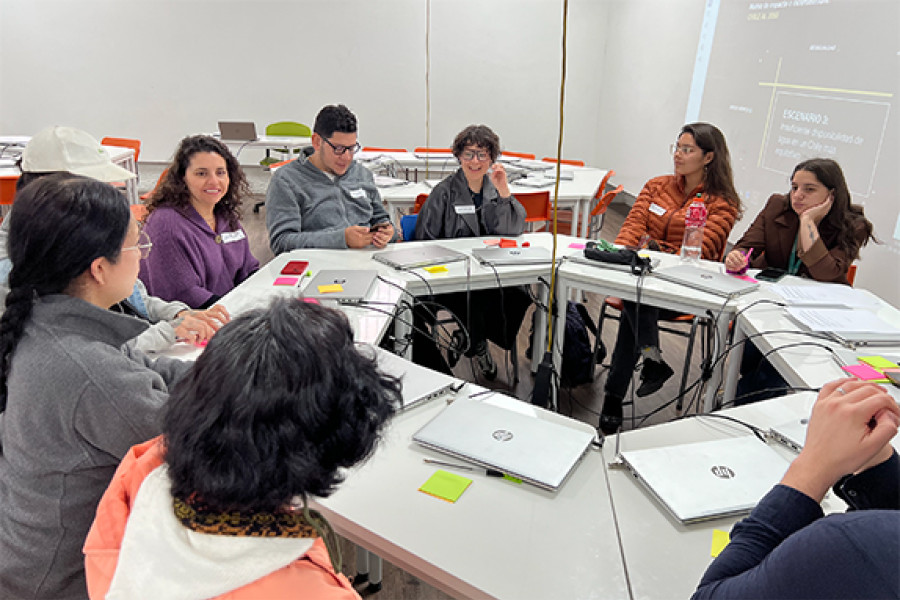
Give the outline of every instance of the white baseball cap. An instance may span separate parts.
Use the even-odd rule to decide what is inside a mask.
[[[137,176],[132,172],[113,164],[107,151],[90,135],[82,130],[63,126],[52,126],[41,131],[32,137],[22,154],[21,168],[23,172],[35,172],[42,173],[63,171],[85,176],[105,182],[125,181]]]

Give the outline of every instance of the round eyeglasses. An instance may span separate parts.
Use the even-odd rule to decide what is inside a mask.
[[[148,258],[151,249],[153,245],[147,233],[141,230],[139,234],[138,243],[135,245],[121,248],[121,251],[138,250],[140,254],[140,258],[143,260]]]
[[[349,151],[351,154],[355,154],[361,150],[361,146],[358,142],[351,146],[335,145],[326,138],[322,138],[331,148],[335,155],[340,156],[344,154]]]
[[[668,147],[670,152],[673,156],[679,153],[686,156],[691,154],[700,149],[694,146],[683,146],[676,144],[672,144]]]

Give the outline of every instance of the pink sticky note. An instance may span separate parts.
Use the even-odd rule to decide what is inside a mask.
[[[739,275],[733,274],[732,276],[738,279],[752,283],[757,283],[757,281],[755,278],[745,275]]]
[[[568,248],[575,249],[585,249],[586,245],[583,243],[581,243],[574,242],[569,244]]]
[[[482,241],[484,242],[483,243],[488,246],[497,246],[501,243],[499,239],[486,239]]]
[[[319,300],[315,298],[313,298],[303,297],[302,300],[303,302],[315,304],[320,304]]]
[[[866,364],[855,364],[842,367],[842,369],[861,380],[866,381],[879,380],[886,379],[883,373]]]
[[[292,286],[297,284],[300,278],[294,277],[279,277],[274,280],[273,285],[279,286],[280,285],[288,285]]]

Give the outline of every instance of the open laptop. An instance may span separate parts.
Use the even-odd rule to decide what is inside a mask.
[[[239,141],[243,142],[256,141],[258,137],[256,130],[255,123],[251,122],[226,122],[220,121],[218,124],[221,139],[225,141]]]
[[[503,248],[495,246],[493,247],[477,248],[472,251],[472,256],[482,264],[488,264],[497,266],[514,265],[524,265],[545,264],[550,265],[552,261],[552,256],[550,250],[542,247],[510,248]]]
[[[390,249],[374,253],[371,258],[399,270],[408,270],[427,266],[450,263],[469,259],[468,255],[440,245],[431,243],[409,244],[395,245]]]
[[[631,451],[621,451],[619,456],[625,466],[646,489],[680,522],[686,524],[723,517],[735,516],[749,512],[770,489],[781,479],[789,464],[785,458],[754,436],[741,437]]]
[[[323,301],[335,301],[341,304],[358,304],[366,299],[377,277],[377,272],[373,270],[323,270],[315,274],[304,289],[302,294],[307,298],[313,298]]]
[[[776,442],[798,453],[803,449],[805,442],[808,426],[808,419],[798,419],[800,418],[771,427],[768,432],[768,436]],[[900,451],[900,434],[894,436],[891,441],[892,445]]]
[[[594,437],[593,433],[584,429],[503,408],[489,403],[461,398],[454,401],[414,435],[413,440],[423,446],[490,469],[495,469],[547,490],[556,492],[588,449]],[[529,406],[533,411],[543,410]]]
[[[368,346],[368,353],[376,358],[378,368],[381,372],[400,378],[402,385],[402,411],[431,400],[454,393],[457,388],[461,383],[453,377],[421,366],[376,346]]]
[[[709,270],[693,265],[679,265],[670,267],[664,267],[654,271],[654,275],[664,280],[683,285],[705,292],[729,298],[742,295],[758,289],[759,283],[745,280],[723,273]]]

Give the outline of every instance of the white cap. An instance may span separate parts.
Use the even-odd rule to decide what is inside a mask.
[[[108,153],[90,134],[78,129],[61,126],[54,126],[45,129],[33,136],[22,153],[21,168],[23,172],[33,172],[42,173],[62,171],[93,178],[105,182],[123,181],[134,178],[135,174],[112,163]]]

